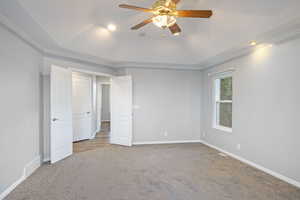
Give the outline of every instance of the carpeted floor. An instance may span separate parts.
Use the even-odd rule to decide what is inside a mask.
[[[107,146],[95,150],[78,153],[54,165],[44,165],[40,168],[7,197],[7,200],[300,200],[300,190],[288,184],[229,157],[222,157],[214,150],[202,144],[173,144],[171,145],[153,145],[135,146],[130,148],[112,145]]]

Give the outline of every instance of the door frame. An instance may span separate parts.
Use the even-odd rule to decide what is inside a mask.
[[[110,88],[111,86],[111,82],[102,81],[97,83],[97,98],[98,98],[96,103],[97,111],[97,132],[101,131],[101,122],[103,121],[101,115],[102,117],[102,102],[103,104],[102,99],[102,94],[103,96],[102,91],[103,85],[109,85]],[[101,104],[99,107],[99,92],[101,92]],[[111,103],[110,101],[109,104]]]
[[[79,69],[77,68],[67,66],[64,64],[59,64],[51,63],[50,66],[55,65],[67,68],[72,72],[79,72],[88,74],[92,75],[110,77],[116,77],[116,76],[111,74],[99,72],[94,71],[90,70]],[[51,142],[50,137],[51,135],[48,136],[49,140],[47,141],[46,139],[44,142],[44,146],[49,147],[51,146]],[[44,109],[51,106],[50,102],[44,102]],[[46,162],[48,162],[50,159],[50,155],[48,158],[47,153],[43,156],[46,156],[43,161]],[[47,127],[51,128],[50,127],[50,121],[46,121],[44,122],[45,126],[47,123]],[[52,134],[50,133],[42,133],[45,134]],[[108,83],[111,87],[110,81],[109,83]],[[50,154],[50,150],[49,148],[49,152]],[[106,85],[107,83],[107,82],[105,83]],[[50,112],[49,115],[50,117]],[[133,132],[132,135],[133,137]],[[43,89],[45,89],[44,87]]]

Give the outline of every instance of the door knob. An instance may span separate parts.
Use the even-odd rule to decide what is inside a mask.
[[[54,118],[51,120],[54,122],[59,120],[60,119]]]

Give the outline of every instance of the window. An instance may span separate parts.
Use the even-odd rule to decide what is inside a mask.
[[[214,88],[215,90],[214,95],[215,93],[214,104],[215,110],[214,117],[214,127],[221,130],[231,132],[232,130],[232,78],[231,74],[226,76],[222,76],[218,78],[216,78],[214,82],[215,86]]]

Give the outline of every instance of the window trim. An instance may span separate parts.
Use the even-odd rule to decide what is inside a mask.
[[[221,103],[229,103],[233,104],[233,100],[220,100],[220,79],[231,77],[233,81],[233,73],[231,72],[226,72],[228,73],[223,73],[215,76],[213,79],[213,119],[212,118],[213,124],[213,128],[224,132],[231,133],[232,133],[232,127],[230,128],[219,124],[219,120],[218,113],[219,115],[218,108]]]

